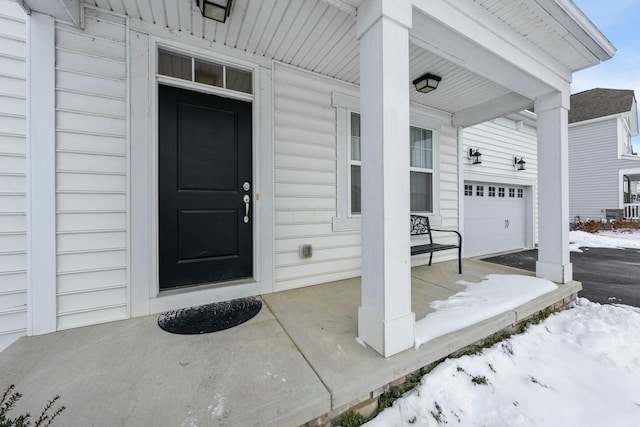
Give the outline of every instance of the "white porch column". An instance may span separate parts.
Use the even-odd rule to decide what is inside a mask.
[[[54,17],[32,11],[27,21],[28,34],[27,43],[28,48],[27,65],[28,102],[27,167],[27,294],[28,298],[27,311],[27,335],[36,335],[56,331],[56,233],[55,152],[55,38]]]
[[[539,245],[538,260],[536,266],[536,276],[548,279],[558,283],[566,283],[572,280],[572,267],[569,254],[569,191],[568,148],[568,126],[569,92],[567,87],[566,91],[551,94],[535,99],[535,111],[537,115],[538,167],[539,197],[538,213],[539,219]]]
[[[358,335],[370,346],[386,358],[413,346],[415,316],[411,309],[409,214],[409,77],[408,30],[411,25],[412,10],[410,0],[366,0],[358,11],[358,37],[360,41],[360,98],[362,129],[362,303],[358,313]]]

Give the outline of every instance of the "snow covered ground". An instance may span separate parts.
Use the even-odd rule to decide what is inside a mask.
[[[575,308],[553,315],[542,323],[528,328],[526,332],[499,343],[477,355],[446,360],[423,378],[419,386],[367,424],[372,427],[413,426],[521,426],[568,427],[633,426],[640,425],[640,309],[627,306],[601,305],[580,298]]]
[[[477,355],[447,360],[422,378],[421,384],[366,425],[374,427],[411,426],[524,426],[565,427],[640,426],[640,309],[622,305],[600,305],[581,298],[574,308],[553,315],[541,324],[529,327],[525,332],[501,342]],[[507,275],[490,275],[480,283],[458,282],[467,286],[465,290],[454,295],[445,301],[435,301],[430,305],[437,310],[416,322],[416,346],[427,345],[429,340],[519,305],[525,301],[555,289],[556,285],[548,281],[527,276]],[[640,233],[603,232],[596,234],[573,231],[570,237],[572,251],[580,251],[579,247],[640,248]]]
[[[581,231],[570,231],[570,250],[574,252],[583,252],[578,248],[583,247],[618,248],[640,248],[640,231],[628,232],[604,231],[594,234]]]
[[[435,338],[471,325],[513,309],[541,295],[557,289],[557,285],[550,281],[521,275],[501,275],[493,274],[487,276],[481,283],[475,283],[460,281],[456,283],[466,285],[466,290],[456,294],[443,301],[435,301],[429,304],[436,311],[415,322],[415,349],[419,348],[423,344]]]

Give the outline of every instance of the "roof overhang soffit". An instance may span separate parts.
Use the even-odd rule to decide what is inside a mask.
[[[413,26],[410,32],[412,42],[478,74],[510,90],[528,98],[532,99],[550,92],[565,90],[571,79],[571,70],[547,55],[514,31],[485,9],[470,2],[465,2],[458,7],[453,6],[459,0],[414,0]]]
[[[524,110],[532,106],[535,99],[553,92],[568,92],[571,79],[571,70],[565,65],[559,63],[525,39],[485,9],[470,2],[455,7],[459,0],[414,0],[413,26],[410,32],[411,42],[477,74],[509,90],[510,93],[453,113],[453,124],[457,126],[471,126],[501,116]]]
[[[51,16],[59,20],[71,23],[76,26],[80,26],[80,4],[82,0],[18,0],[28,14],[32,11]]]

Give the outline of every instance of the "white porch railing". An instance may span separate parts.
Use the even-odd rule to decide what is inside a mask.
[[[625,203],[624,206],[624,218],[627,219],[640,219],[640,204],[635,204]]]

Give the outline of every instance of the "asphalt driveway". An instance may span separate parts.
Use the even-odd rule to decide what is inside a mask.
[[[640,307],[640,250],[634,249],[588,248],[582,248],[583,253],[571,252],[570,257],[573,267],[573,276],[575,280],[582,282],[583,289],[578,295],[591,301],[604,304],[609,303],[620,303]],[[514,267],[534,272],[537,258],[537,250],[526,250],[524,251],[486,258],[483,261]]]

